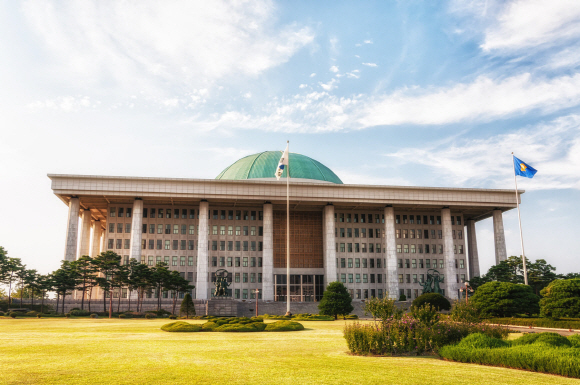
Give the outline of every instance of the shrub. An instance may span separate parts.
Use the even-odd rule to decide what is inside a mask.
[[[90,318],[94,319],[98,318],[98,314],[94,313],[92,313],[91,315],[90,313]]]
[[[555,347],[571,347],[572,345],[570,341],[567,338],[556,333],[546,332],[538,334],[539,336],[534,343],[537,344],[544,344],[549,345]]]
[[[26,312],[25,315],[27,316],[34,317],[38,315],[39,313],[35,311],[28,311],[30,312]]]
[[[543,297],[540,301],[540,310],[542,316],[559,318],[560,317],[580,317],[580,279],[568,279],[566,280],[554,280],[540,292]]]
[[[284,321],[277,321],[269,324],[265,327],[265,331],[271,332],[284,331],[295,331],[304,330],[304,326],[300,323],[292,321],[288,321],[282,320]]]
[[[69,313],[65,313],[65,317],[68,318],[70,318],[71,314]]]
[[[422,325],[429,326],[439,322],[439,315],[436,308],[427,303],[419,307],[411,307],[411,314],[413,318],[419,321]]]
[[[15,312],[10,312],[8,315],[12,318],[16,318],[17,315],[19,315]]]
[[[156,319],[157,317],[157,315],[152,313],[146,313],[145,316],[146,319]]]
[[[576,334],[569,336],[568,339],[570,342],[572,347],[579,348],[580,348],[580,334]]]
[[[482,318],[480,313],[473,303],[466,303],[462,301],[458,301],[453,304],[451,315],[451,319],[456,322],[475,323],[481,322]]]
[[[91,313],[87,310],[74,309],[70,311],[70,315],[79,317],[82,316],[89,316],[90,314]]]
[[[5,315],[4,312],[0,311],[0,316],[4,316]]]
[[[334,317],[325,315],[315,314],[303,313],[305,314],[297,314],[292,316],[291,319],[295,320],[306,321],[333,321]]]
[[[536,314],[539,312],[539,297],[534,294],[531,287],[523,284],[515,284],[507,282],[489,282],[480,286],[475,292],[471,299],[472,303],[481,313],[501,317],[512,316],[523,313]]]
[[[174,320],[177,319],[177,316],[173,315],[171,315],[167,318]]]
[[[346,320],[354,320],[359,319],[358,315],[354,314],[349,315],[344,316],[342,317]]]
[[[208,321],[202,325],[202,330],[207,331],[213,331],[218,325],[214,322]]]
[[[497,348],[510,346],[507,342],[503,340],[491,337],[482,333],[475,333],[469,335],[461,340],[457,347],[476,349],[489,348]]]
[[[512,345],[512,347],[498,348],[472,348],[464,347],[459,345],[452,345],[443,347],[439,352],[440,356],[446,359],[467,363],[473,363],[529,370],[566,376],[580,378],[580,365],[577,364],[580,359],[580,349],[572,348],[547,346],[544,344],[536,344]]]
[[[426,304],[428,304],[434,307],[439,310],[450,310],[451,306],[450,302],[443,296],[441,294],[433,293],[425,293],[416,298],[412,303],[412,306],[418,308]]]
[[[37,318],[41,318],[42,316],[39,312],[37,315]]]
[[[525,334],[522,336],[514,340],[510,341],[510,342],[512,346],[525,345],[531,344],[533,343],[539,338],[540,334],[534,333],[528,333],[530,334]]]
[[[398,308],[395,303],[395,300],[387,298],[379,299],[373,297],[365,302],[364,309],[365,315],[370,314],[376,319],[386,319],[392,317],[399,318],[403,315],[403,310]]]
[[[405,294],[401,294],[399,298],[399,301],[405,302],[407,299]]]
[[[266,328],[266,324],[262,322],[255,322],[253,323],[234,323],[230,324],[228,323],[218,327],[214,328],[213,331],[220,332],[258,332],[262,331]],[[289,322],[287,321],[281,321],[284,322]]]
[[[352,299],[346,287],[340,282],[336,281],[329,284],[323,294],[323,297],[318,306],[320,314],[325,315],[332,316],[337,319],[338,314],[349,314],[354,309],[352,305]]]
[[[188,292],[184,297],[181,304],[180,309],[180,315],[181,317],[185,316],[187,318],[191,317],[196,315],[195,307],[193,303],[191,295]]]
[[[121,319],[125,319],[127,316],[124,314],[119,314],[119,318]]]
[[[161,327],[161,330],[168,332],[198,332],[202,330],[202,328],[200,325],[196,325],[192,324],[182,321],[176,321],[178,322],[174,322],[166,324]]]
[[[137,312],[124,312],[125,316],[129,318],[143,318],[145,317],[145,313]]]

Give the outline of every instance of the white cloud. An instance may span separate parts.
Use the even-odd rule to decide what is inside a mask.
[[[554,54],[548,58],[546,65],[549,69],[571,68],[575,68],[580,66],[580,47],[574,46],[563,50]]]
[[[498,135],[484,139],[458,139],[451,142],[446,141],[421,148],[406,148],[386,156],[398,159],[402,163],[417,163],[428,169],[433,178],[443,185],[478,186],[501,188],[513,188],[513,164],[511,160],[511,152],[538,170],[538,174],[532,179],[519,178],[518,186],[527,190],[570,188],[580,189],[580,115],[569,115],[549,122],[521,129],[511,133]]]
[[[85,109],[96,109],[101,103],[100,101],[92,102],[89,96],[64,96],[40,101],[36,101],[28,104],[27,107],[30,111],[47,109],[52,110],[57,110],[65,112],[74,112]]]
[[[364,40],[364,42],[362,43],[367,44],[373,44],[373,41],[369,39],[368,40]]]
[[[329,70],[330,71],[334,73],[340,72],[339,71],[339,70],[337,66],[331,66]]]
[[[464,27],[477,33],[483,32],[484,40],[480,47],[485,51],[501,54],[516,51],[522,51],[526,53],[530,50],[558,45],[580,37],[580,3],[575,0],[516,0],[512,1],[490,0],[456,0],[451,3],[450,10],[460,14]]]
[[[327,83],[321,83],[320,81],[319,85],[326,91],[331,91],[337,87],[337,85],[339,82],[340,81],[335,78],[333,78]]]
[[[316,76],[316,73],[311,73],[310,76],[312,78]]]
[[[299,87],[300,89],[304,89],[305,88],[309,86],[306,84],[300,84]]]
[[[213,1],[209,2],[177,0],[168,2],[147,1],[133,2],[101,2],[94,0],[81,2],[46,1],[41,3],[29,1],[23,7],[27,20],[52,56],[56,75],[66,74],[65,80],[90,87],[99,82],[127,86],[127,88],[151,91],[165,90],[171,87],[209,87],[218,79],[239,76],[254,76],[288,61],[298,50],[313,41],[314,35],[309,28],[296,25],[274,28],[275,8],[268,0],[245,2]]]
[[[364,62],[361,64],[366,66],[373,67],[377,67],[377,64],[375,63],[364,63]]]

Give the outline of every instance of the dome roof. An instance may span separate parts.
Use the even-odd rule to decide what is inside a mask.
[[[279,161],[282,155],[282,151],[267,151],[261,153],[250,155],[240,159],[228,167],[217,176],[216,179],[229,180],[262,179],[266,179],[275,180],[275,172]],[[309,157],[299,154],[289,153],[289,163],[290,177],[294,179],[298,178],[316,181],[328,182],[338,184],[342,184],[340,178],[331,170],[319,162]],[[286,170],[284,170],[282,178],[286,178]]]

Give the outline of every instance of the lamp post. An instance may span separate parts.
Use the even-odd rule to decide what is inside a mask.
[[[258,299],[259,289],[255,289],[255,295],[256,299],[255,297],[256,302],[255,305],[256,317],[258,317]]]
[[[471,294],[474,290],[469,286],[468,282],[464,282],[464,284],[465,288],[458,289],[461,291],[459,292],[465,292],[466,304],[468,303],[468,293],[471,292]]]

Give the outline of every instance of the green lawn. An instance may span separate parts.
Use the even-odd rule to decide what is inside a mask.
[[[516,370],[448,362],[431,357],[399,358],[349,356],[341,331],[345,321],[325,322],[302,322],[308,330],[283,333],[166,333],[158,328],[169,320],[47,319],[4,319],[0,320],[0,384],[237,384],[241,383],[264,384],[416,384],[424,385],[463,384],[475,385],[480,384],[580,384],[580,380]]]

